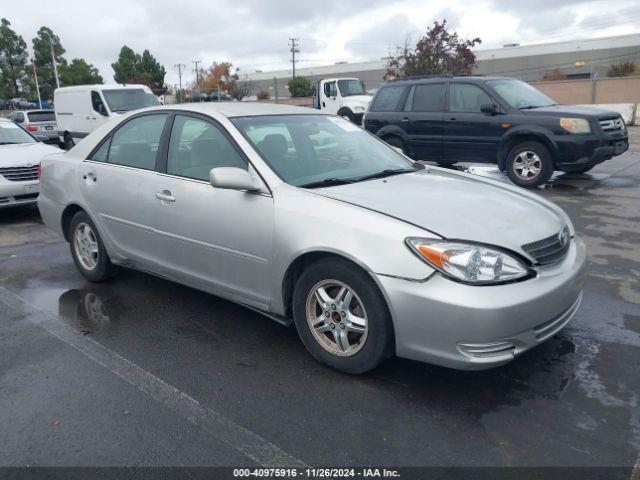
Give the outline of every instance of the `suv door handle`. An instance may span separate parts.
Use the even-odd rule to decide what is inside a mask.
[[[163,190],[162,192],[156,192],[155,194],[156,198],[162,201],[169,202],[175,202],[176,198],[175,197],[171,195],[171,192],[167,190]]]
[[[407,117],[405,117],[401,119],[401,123],[402,122],[404,123],[409,122],[410,119]]]

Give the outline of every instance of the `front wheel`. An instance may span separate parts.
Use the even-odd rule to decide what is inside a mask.
[[[393,329],[390,315],[385,301],[377,286],[367,273],[345,260],[329,258],[317,261],[306,269],[301,275],[296,284],[293,300],[294,321],[301,340],[309,352],[315,359],[324,364],[346,373],[357,374],[367,372],[375,367],[393,352]]]
[[[546,183],[552,176],[554,169],[553,161],[550,152],[543,144],[533,141],[528,141],[516,145],[509,153],[507,159],[507,173],[512,182],[519,186],[527,188],[537,187]]]
[[[94,224],[89,216],[83,211],[79,211],[74,216],[71,221],[68,234],[72,256],[75,264],[82,275],[88,280],[92,282],[98,282],[103,281],[109,278],[113,275],[113,267],[109,258],[102,240]]]

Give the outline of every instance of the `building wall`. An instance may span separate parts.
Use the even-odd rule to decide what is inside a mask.
[[[546,82],[534,82],[533,85],[561,104],[588,104],[595,103],[600,104],[623,103],[640,104],[640,76],[633,77],[613,78],[605,78],[594,81],[586,80],[569,80]]]

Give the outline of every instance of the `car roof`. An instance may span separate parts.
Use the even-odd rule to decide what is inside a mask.
[[[514,80],[512,77],[496,76],[468,75],[469,76],[451,76],[444,75],[440,76],[428,76],[399,79],[391,82],[383,86],[391,85],[402,84],[438,83],[443,81],[456,82],[484,82],[488,80]]]
[[[161,110],[179,110],[205,114],[218,113],[226,117],[258,116],[269,115],[320,114],[319,110],[311,108],[279,104],[252,102],[203,102],[201,103],[188,103],[167,105],[148,108],[146,111]]]
[[[149,88],[145,85],[141,84],[90,84],[88,85],[79,85],[64,87],[56,88],[54,93],[60,93],[77,91],[81,91],[94,90],[98,91],[114,89],[134,89]]]

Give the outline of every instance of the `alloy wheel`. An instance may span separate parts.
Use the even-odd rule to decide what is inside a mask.
[[[99,250],[96,236],[91,227],[86,223],[79,223],[76,228],[74,236],[74,242],[75,250],[78,259],[84,268],[88,270],[94,270],[98,263]]]
[[[518,177],[524,180],[530,180],[538,176],[542,168],[542,163],[541,159],[537,153],[530,150],[519,152],[516,156],[513,163],[513,171]]]

